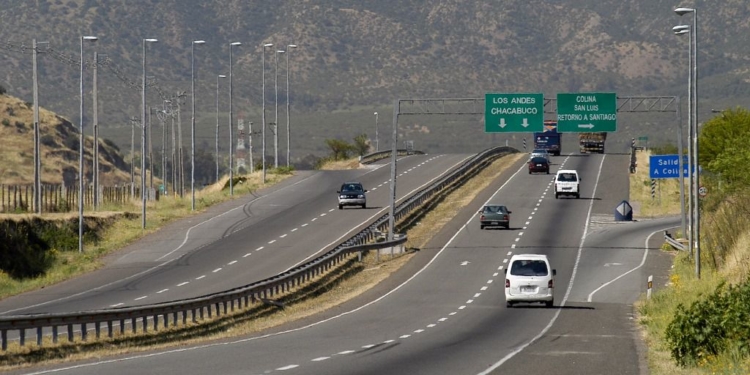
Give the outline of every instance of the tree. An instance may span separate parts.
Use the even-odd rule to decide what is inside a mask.
[[[750,111],[740,108],[724,110],[720,115],[710,120],[702,126],[699,136],[699,165],[708,172],[721,177],[722,181],[726,182],[729,189],[739,188],[750,185],[750,176],[747,176],[746,167],[750,159],[750,151],[747,146],[750,141]]]
[[[360,156],[362,156],[368,153],[370,149],[370,146],[368,138],[366,134],[362,134],[354,137],[354,143],[352,146],[354,151]]]
[[[331,149],[331,157],[335,160],[340,160],[349,158],[349,153],[354,149],[352,145],[344,141],[336,139],[326,139],[326,145]]]

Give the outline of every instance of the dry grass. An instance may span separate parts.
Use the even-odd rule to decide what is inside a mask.
[[[649,151],[637,152],[638,167],[635,175],[631,175],[630,182],[630,202],[634,208],[634,216],[643,217],[659,217],[680,214],[680,200],[679,179],[661,179],[657,180],[656,193],[654,198],[652,198],[651,189],[651,180],[649,177],[649,157],[651,154]]]
[[[359,158],[354,158],[350,159],[333,161],[327,161],[318,169],[323,170],[338,170],[357,169],[361,167],[359,162]]]
[[[67,362],[100,357],[202,343],[214,340],[255,334],[280,325],[314,315],[350,300],[372,288],[398,270],[413,257],[415,253],[407,253],[390,259],[388,255],[381,255],[377,263],[375,254],[369,254],[359,263],[354,256],[345,264],[318,278],[314,283],[291,291],[276,300],[287,305],[282,309],[269,305],[256,306],[246,311],[233,314],[196,325],[174,328],[160,332],[137,336],[130,334],[112,339],[88,343],[80,342],[59,344],[55,346],[48,342],[41,348],[23,347],[13,344],[5,357],[0,356],[0,371],[30,366],[42,363],[47,364]],[[431,238],[480,192],[523,155],[517,154],[502,157],[464,183],[439,198],[440,203],[420,217],[418,224],[409,226],[407,248],[423,248]]]

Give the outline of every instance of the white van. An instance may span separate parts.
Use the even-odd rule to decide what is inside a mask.
[[[509,268],[505,269],[506,278],[505,283],[505,290],[506,306],[510,308],[517,302],[539,302],[544,303],[546,307],[552,307],[554,303],[554,277],[556,274],[556,270],[551,268],[547,256],[542,254],[518,254],[512,256],[509,262]]]
[[[576,198],[580,198],[580,182],[582,181],[576,170],[559,170],[556,174],[554,186],[556,199],[564,195],[573,196]]]

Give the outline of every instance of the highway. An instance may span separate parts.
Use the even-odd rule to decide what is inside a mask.
[[[610,221],[617,204],[628,196],[627,156],[621,155],[570,155],[553,158],[553,169],[577,169],[583,179],[581,199],[554,199],[551,175],[528,175],[522,159],[464,208],[408,265],[385,282],[356,299],[304,322],[292,323],[263,334],[191,347],[50,367],[55,373],[90,374],[156,373],[165,374],[204,373],[239,374],[522,374],[548,372],[563,374],[638,374],[644,371],[643,351],[636,336],[632,304],[645,289],[647,276],[653,273],[661,284],[672,260],[658,249],[662,230],[680,225],[677,217],[617,224]],[[545,253],[557,271],[554,308],[545,308],[540,304],[505,308],[503,267],[514,253]],[[475,212],[487,202],[505,204],[513,211],[510,230],[480,230]]]
[[[332,171],[303,171],[275,186],[259,190],[254,194],[215,206],[191,218],[173,223],[143,238],[107,259],[108,265],[101,270],[67,282],[0,301],[0,315],[78,311],[153,303],[192,297],[227,290],[275,275],[328,250],[388,211],[390,169],[387,159],[379,164],[356,170]],[[396,196],[400,199],[410,195],[462,163],[472,155],[466,154],[447,155],[415,155],[399,158]],[[360,180],[368,190],[368,209],[348,208],[338,211],[336,193],[342,182]]]

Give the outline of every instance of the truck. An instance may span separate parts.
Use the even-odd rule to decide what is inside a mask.
[[[605,132],[591,132],[587,133],[579,133],[579,143],[580,153],[599,153],[603,154],[605,150],[605,144],[607,133]]]
[[[561,147],[562,143],[561,138],[561,133],[558,133],[557,128],[557,122],[553,121],[544,121],[544,128],[542,132],[534,132],[534,149],[541,149],[546,150],[551,155],[559,156],[561,152]]]

